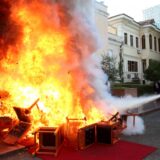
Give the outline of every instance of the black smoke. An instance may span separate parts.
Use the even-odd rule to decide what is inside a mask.
[[[19,24],[11,17],[12,11],[12,9],[13,1],[7,0],[0,0],[0,60],[6,57],[7,56],[7,52],[10,46],[14,46],[19,38],[21,33],[21,28]]]

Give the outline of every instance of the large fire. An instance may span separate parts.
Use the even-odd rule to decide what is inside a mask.
[[[0,86],[0,91],[1,95],[5,94],[7,95],[1,98],[1,106],[0,115],[8,115],[16,118],[16,115],[13,109],[14,106],[25,108],[29,107],[37,98],[39,98],[38,105],[32,109],[31,113],[32,117],[32,131],[41,126],[58,126],[66,122],[66,117],[81,118],[86,117],[88,124],[96,122],[107,117],[96,107],[93,97],[95,91],[94,88],[89,85],[87,75],[83,66],[83,60],[89,56],[95,49],[94,47],[85,43],[90,40],[83,36],[79,36],[75,31],[70,29],[72,17],[67,8],[64,4],[57,1],[50,0],[46,1],[42,0],[19,0],[16,2],[11,2],[4,0],[0,3],[4,5],[3,9],[4,21],[5,19],[12,24],[7,28],[13,28],[7,33],[8,39],[12,39],[13,43],[8,43],[4,36],[6,34],[0,33],[0,45],[1,43],[0,52],[0,69],[1,75]],[[77,19],[81,19],[77,15]]]

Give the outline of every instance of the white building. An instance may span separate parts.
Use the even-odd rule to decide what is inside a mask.
[[[104,4],[100,2],[96,2],[96,11],[95,9],[96,17],[96,22],[100,37],[101,37],[102,43],[103,44],[99,52],[96,52],[101,54],[106,53],[115,57],[116,57],[116,63],[117,67],[120,60],[119,56],[120,52],[120,50],[122,51],[123,63],[124,81],[127,82],[131,82],[136,79],[140,79],[142,83],[143,82],[144,82],[143,72],[149,65],[150,60],[153,60],[160,61],[160,29],[159,29],[154,25],[153,20],[148,20],[141,22],[137,22],[131,17],[125,14],[121,14],[111,17],[108,18],[107,8]]]
[[[102,54],[101,53],[107,52],[108,46],[108,29],[107,31],[108,25],[108,15],[107,8],[106,4],[105,6],[103,2],[99,2],[95,1],[95,14],[96,26],[98,31],[98,35],[100,36],[96,37],[99,39],[100,48],[98,52],[98,53]]]
[[[144,78],[143,77],[143,72],[149,65],[149,63],[150,59],[158,61],[160,61],[160,30],[154,25],[152,20],[150,21],[144,21],[139,23],[137,22],[131,17],[125,14],[121,14],[108,18],[108,22],[109,26],[112,26],[117,29],[117,31],[116,35],[119,36],[123,43],[123,51],[124,69],[123,67],[124,75],[124,80],[125,82],[132,81],[139,78],[142,82]],[[113,47],[115,46],[111,46],[109,42],[109,49],[115,48]]]
[[[110,25],[108,25],[108,44],[107,51],[108,55],[113,57],[115,58],[117,63],[116,62],[116,66],[118,69],[118,64],[120,60],[120,49],[122,45],[123,39],[119,36],[117,34],[117,29],[114,27]]]
[[[143,13],[144,20],[153,19],[155,20],[155,24],[159,29],[160,27],[160,5],[155,5],[157,6],[154,6],[144,10]]]

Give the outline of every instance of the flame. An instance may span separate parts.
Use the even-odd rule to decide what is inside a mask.
[[[16,118],[16,116],[13,110],[13,106],[25,108],[29,107],[38,97],[40,100],[34,108],[33,107],[31,114],[33,118],[32,122],[33,130],[41,126],[58,126],[66,122],[66,116],[79,118],[86,117],[87,119],[87,125],[102,120],[106,115],[97,108],[92,97],[95,91],[89,84],[87,79],[87,75],[82,65],[81,58],[77,48],[75,46],[77,45],[75,39],[78,38],[73,35],[67,24],[65,9],[62,5],[55,3],[51,5],[42,1],[37,1],[29,2],[22,0],[16,5],[12,5],[12,11],[10,17],[17,25],[21,31],[20,35],[15,44],[8,47],[5,58],[1,58],[1,71],[3,75],[2,79],[0,82],[1,90],[6,90],[9,94],[6,100],[3,101],[3,107],[1,103],[0,115],[7,113]],[[59,22],[56,17],[60,17],[63,21],[63,23]],[[89,51],[85,56],[91,54]],[[53,10],[57,13],[53,15]]]

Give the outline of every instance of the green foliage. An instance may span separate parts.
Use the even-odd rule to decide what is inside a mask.
[[[149,63],[149,67],[145,70],[144,75],[145,79],[148,80],[152,81],[156,81],[160,80],[160,62],[152,60],[150,60]]]
[[[115,64],[116,64],[116,59],[113,57],[111,57],[107,55],[102,55],[102,58],[101,65],[104,72],[105,73],[107,74],[109,80],[111,81],[115,81],[118,73],[118,69],[117,71]]]
[[[138,88],[138,94],[139,96],[144,95],[150,94],[154,94],[154,92],[153,85],[140,85]]]

